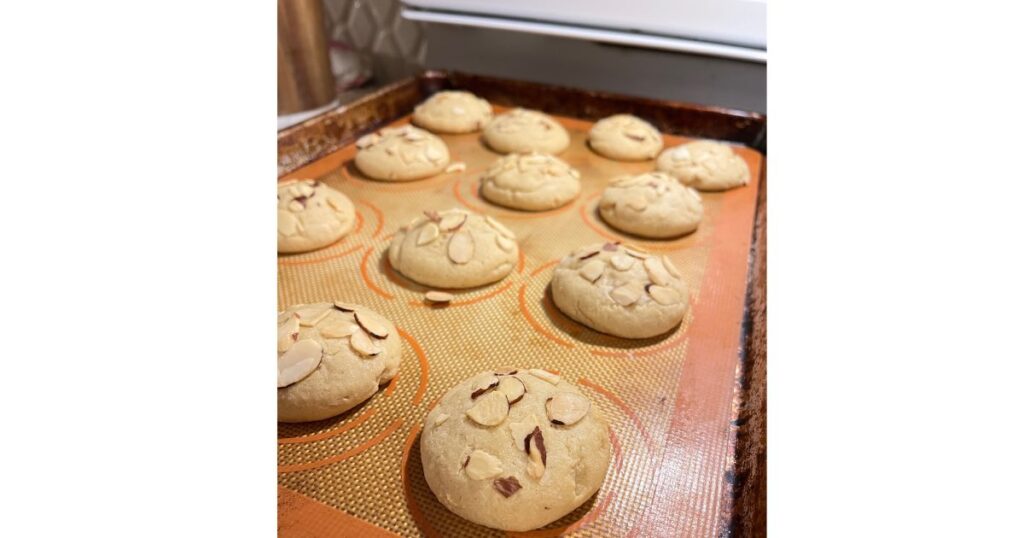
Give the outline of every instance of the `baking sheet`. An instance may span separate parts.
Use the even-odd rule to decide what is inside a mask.
[[[311,253],[279,256],[278,305],[339,300],[364,304],[392,320],[400,330],[404,351],[399,376],[369,401],[339,417],[313,423],[278,425],[279,532],[286,536],[455,536],[717,536],[728,516],[727,490],[734,439],[734,385],[738,366],[749,251],[762,154],[745,147],[734,147],[751,169],[751,185],[723,193],[702,193],[706,213],[699,231],[680,239],[662,241],[641,240],[609,229],[595,212],[602,188],[615,176],[652,170],[654,162],[626,163],[605,159],[586,148],[585,137],[591,122],[555,116],[571,133],[570,149],[558,156],[582,172],[581,197],[564,207],[538,214],[506,210],[482,200],[477,193],[478,176],[499,155],[486,148],[478,134],[442,135],[456,161],[466,162],[467,170],[407,183],[382,183],[363,177],[352,163],[356,148],[350,145],[281,178],[316,178],[349,195],[358,211],[355,231],[332,246]],[[506,365],[549,368],[580,386],[610,420],[614,459],[601,491],[588,503],[546,528],[528,533],[504,533],[469,523],[446,510],[432,495],[421,474],[418,439],[423,417],[447,389],[475,372]],[[647,340],[627,340],[591,331],[557,312],[546,289],[554,263],[575,247],[604,240],[622,240],[668,256],[679,267],[691,291],[691,307],[681,327],[666,336]],[[493,216],[515,231],[521,248],[520,264],[508,278],[487,287],[455,292],[457,298],[447,307],[429,307],[422,299],[427,288],[403,278],[388,266],[384,252],[395,230],[426,209],[442,209],[459,206]],[[686,141],[685,137],[665,135],[666,147]],[[409,123],[405,116],[392,124]]]

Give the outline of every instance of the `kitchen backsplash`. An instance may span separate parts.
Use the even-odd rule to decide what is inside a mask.
[[[325,13],[329,39],[334,47],[346,45],[358,53],[362,62],[371,67],[375,83],[385,83],[405,77],[421,69],[425,61],[427,45],[421,24],[401,18],[401,2],[397,0],[324,0]]]

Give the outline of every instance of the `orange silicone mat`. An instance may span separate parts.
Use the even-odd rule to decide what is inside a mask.
[[[590,151],[584,142],[591,122],[556,116],[571,131],[571,147],[559,156],[581,172],[583,189],[578,199],[564,207],[541,213],[516,212],[495,206],[477,196],[479,174],[499,155],[484,147],[479,134],[442,135],[456,161],[466,162],[467,170],[406,183],[385,183],[366,179],[352,165],[355,148],[351,145],[281,178],[316,178],[347,194],[357,207],[357,225],[351,234],[325,249],[300,255],[281,255],[278,260],[278,305],[339,300],[367,305],[395,322],[404,344],[400,375],[366,403],[338,417],[316,423],[278,425],[279,534],[286,536],[656,536],[718,536],[729,518],[728,475],[735,436],[732,421],[751,235],[763,155],[746,147],[734,147],[751,168],[751,185],[723,193],[702,193],[705,212],[699,231],[677,240],[641,241],[608,228],[595,211],[602,188],[616,175],[653,170],[653,161],[630,163],[611,161]],[[613,461],[600,493],[577,510],[546,528],[528,533],[505,533],[469,523],[445,509],[433,496],[422,475],[418,440],[423,417],[448,388],[478,371],[507,365],[546,368],[579,385],[611,422]],[[681,326],[662,338],[628,341],[589,330],[556,311],[546,290],[553,264],[576,246],[617,239],[668,256],[679,267],[691,290],[691,307]],[[517,269],[500,283],[455,293],[456,299],[446,307],[426,306],[422,296],[427,289],[402,277],[389,267],[384,252],[394,231],[424,210],[465,207],[497,218],[516,233],[522,252]],[[682,137],[665,135],[666,148],[688,140]]]

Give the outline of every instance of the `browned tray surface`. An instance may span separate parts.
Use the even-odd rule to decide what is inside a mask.
[[[367,403],[335,419],[300,425],[279,424],[279,534],[290,536],[371,536],[376,535],[495,536],[503,533],[471,524],[444,509],[426,486],[419,463],[418,436],[423,417],[447,388],[477,371],[510,364],[555,369],[586,392],[612,423],[614,461],[602,489],[589,503],[545,529],[519,536],[709,536],[756,533],[763,525],[763,301],[756,294],[752,317],[745,314],[750,275],[756,291],[763,283],[762,256],[750,257],[756,210],[763,205],[758,182],[726,193],[704,193],[705,219],[697,233],[670,241],[637,240],[609,229],[596,214],[597,196],[613,176],[653,169],[653,162],[623,163],[601,158],[585,147],[585,135],[594,118],[629,111],[651,120],[666,134],[666,147],[688,139],[673,132],[762,145],[765,120],[757,116],[457,74],[427,73],[279,134],[279,164],[285,176],[318,178],[352,197],[358,211],[357,227],[351,235],[318,252],[279,257],[279,305],[340,299],[367,305],[396,322],[403,340],[403,361],[398,377]],[[573,143],[561,157],[582,172],[583,192],[575,202],[550,212],[524,213],[494,207],[475,194],[478,176],[498,155],[481,144],[478,134],[443,136],[456,161],[465,161],[468,170],[407,183],[382,183],[364,178],[352,164],[354,138],[385,123],[405,123],[413,106],[441,86],[469,89],[499,106],[518,105],[550,112],[569,129]],[[692,292],[691,309],[680,328],[663,337],[634,341],[596,333],[564,317],[552,305],[546,288],[552,265],[574,247],[603,240],[625,240],[668,256],[682,271]],[[393,231],[424,210],[463,206],[498,218],[517,233],[522,253],[516,272],[497,284],[460,292],[448,308],[425,307],[422,287],[392,271],[383,255]],[[749,148],[736,147],[756,178],[764,179],[763,155]]]

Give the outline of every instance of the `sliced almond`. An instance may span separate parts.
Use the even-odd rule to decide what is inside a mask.
[[[449,302],[454,299],[454,296],[450,293],[438,291],[429,291],[425,294],[425,298],[429,301],[435,303],[445,303]]]
[[[635,248],[626,248],[625,250],[627,254],[635,258],[643,260],[651,256],[647,253]]]
[[[647,136],[647,132],[641,128],[638,127],[628,128],[623,132],[626,137],[636,141],[642,141],[646,140]]]
[[[569,168],[569,173],[573,178],[578,179],[580,178],[580,172],[573,168]]]
[[[534,153],[522,157],[521,162],[531,165],[539,165],[546,164],[549,160],[546,156],[540,154]]]
[[[425,149],[424,155],[431,161],[440,161],[443,157],[443,153],[435,147],[430,146]]]
[[[288,207],[289,211],[294,212],[300,212],[306,207],[301,203],[294,199],[288,203]]]
[[[496,220],[489,216],[485,216],[485,221],[500,234],[509,239],[515,239],[515,235],[512,231],[502,224]]]
[[[380,136],[376,134],[369,134],[359,138],[356,142],[356,147],[359,149],[365,149],[375,144],[380,140]]]
[[[546,449],[543,438],[543,434],[539,427],[536,427],[526,440],[527,452],[529,460],[527,467],[527,471],[530,476],[536,479],[540,479],[544,474],[546,466]]]
[[[374,319],[369,315],[356,311],[355,314],[355,320],[363,329],[371,335],[379,339],[383,339],[388,337],[389,331],[386,325],[379,321]]]
[[[338,301],[334,301],[334,308],[343,312],[351,313],[357,311],[358,305]]]
[[[470,395],[470,398],[474,400],[495,389],[499,386],[500,382],[499,378],[493,375],[491,376],[485,377],[478,381],[474,387],[474,389]]]
[[[546,370],[540,369],[529,369],[528,373],[553,385],[557,385],[560,380],[560,376]]]
[[[547,400],[546,405],[547,415],[552,424],[564,426],[569,426],[574,424],[580,420],[589,412],[591,404],[587,398],[575,393],[565,392],[561,392],[556,394]]]
[[[449,418],[449,414],[441,413],[435,417],[434,422],[434,427],[439,426],[445,422]]]
[[[518,369],[511,367],[503,367],[494,370],[494,375],[498,376],[513,375],[518,373]]]
[[[527,452],[529,449],[528,444],[530,436],[539,424],[535,416],[531,415],[522,422],[510,422],[509,429],[513,444],[520,450]]]
[[[675,289],[668,287],[654,285],[650,285],[647,290],[653,300],[659,304],[664,305],[677,304],[680,300],[680,294]]]
[[[298,382],[310,375],[321,364],[323,353],[322,347],[316,340],[304,339],[298,341],[278,358],[278,388],[283,388]]]
[[[465,223],[467,216],[465,213],[452,213],[444,216],[439,223],[439,227],[441,231],[449,231],[457,229]]]
[[[421,228],[416,241],[417,246],[421,246],[426,245],[434,241],[438,237],[440,232],[438,226],[431,221]]]
[[[503,497],[507,498],[516,493],[522,487],[517,478],[513,476],[495,479],[492,483],[494,487]]]
[[[667,272],[672,276],[676,278],[681,278],[681,274],[677,267],[675,266],[667,256],[662,256],[662,263]]]
[[[406,131],[404,135],[406,139],[410,141],[414,141],[423,140],[425,137],[423,133],[417,131],[411,130]]]
[[[326,320],[321,324],[317,328],[321,336],[325,338],[343,338],[351,335],[359,329],[358,325],[347,320],[340,319],[336,316]]]
[[[464,108],[459,106],[453,106],[451,109],[451,113],[454,115],[464,115],[466,112]]]
[[[298,316],[300,325],[310,327],[314,326],[322,320],[328,315],[330,310],[329,307],[317,306],[307,306],[295,310]]]
[[[439,222],[441,218],[439,214],[436,210],[427,210],[422,213],[431,221],[434,222]]]
[[[623,255],[619,254],[612,257],[610,261],[611,265],[618,271],[626,271],[632,267],[634,263],[634,259],[627,255]]]
[[[283,353],[289,349],[296,341],[298,337],[300,327],[298,318],[290,315],[278,328],[278,353]]]
[[[600,260],[592,260],[588,262],[579,270],[579,274],[584,278],[592,283],[597,281],[602,275],[606,264]]]
[[[475,404],[466,411],[466,415],[475,422],[480,425],[488,427],[499,425],[508,417],[509,405],[505,395],[499,392],[491,391],[477,399]]]
[[[379,354],[382,350],[371,338],[366,332],[360,330],[353,333],[350,338],[350,345],[357,353],[363,356],[373,356]]]
[[[504,394],[510,406],[520,401],[524,396],[526,392],[525,384],[518,378],[511,376],[505,376],[501,378],[496,390]]]
[[[627,206],[637,211],[642,211],[646,209],[648,205],[647,199],[642,195],[636,194],[638,195],[632,195],[626,198],[625,203]]]
[[[602,250],[606,251],[613,252],[617,251],[619,247],[619,242],[607,242],[602,246]]]
[[[664,286],[668,284],[671,278],[659,258],[649,258],[644,261],[644,266],[647,271],[648,275],[653,283],[659,286]]]
[[[684,147],[678,147],[671,152],[671,156],[672,160],[676,161],[680,161],[690,159],[691,157],[690,151]]]
[[[472,236],[466,231],[460,231],[452,235],[448,243],[447,253],[450,260],[457,264],[464,264],[469,262],[473,257],[475,248]]]
[[[446,173],[462,172],[468,168],[464,162],[454,162],[449,165],[445,170]]]
[[[477,480],[481,480],[493,478],[501,474],[503,470],[500,460],[488,453],[478,449],[470,453],[468,461],[464,467],[467,475],[472,479]]]
[[[640,297],[640,293],[632,283],[630,283],[613,289],[610,293],[610,297],[618,304],[622,306],[628,306],[636,302]]]
[[[501,235],[496,235],[496,241],[497,245],[505,252],[510,252],[515,249],[516,243],[513,241]]]

